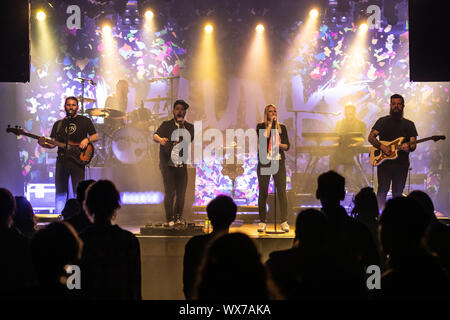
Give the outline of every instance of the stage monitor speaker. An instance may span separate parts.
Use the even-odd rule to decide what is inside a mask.
[[[434,81],[438,82],[445,81],[450,81],[450,61],[448,53],[447,46],[450,41],[450,21],[447,19],[450,12],[450,1],[413,0],[409,0],[409,36],[410,70],[410,81]]]
[[[3,47],[0,54],[0,82],[30,82],[30,9],[29,0],[10,0],[1,2],[3,12],[0,25],[2,31],[2,43]]]

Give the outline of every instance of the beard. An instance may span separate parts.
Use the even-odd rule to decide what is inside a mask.
[[[398,111],[394,111],[391,107],[390,111],[390,115],[396,120],[398,120],[402,119],[403,115],[403,110]]]

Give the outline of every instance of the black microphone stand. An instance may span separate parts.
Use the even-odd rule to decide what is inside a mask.
[[[284,234],[285,232],[281,230],[279,232],[277,229],[277,213],[276,215],[277,209],[277,185],[273,174],[274,188],[274,230],[272,231],[266,231],[266,234]],[[276,133],[274,136],[271,131],[270,136],[272,141],[271,142],[271,158],[273,158],[273,152],[276,141]],[[274,120],[273,119],[272,129],[277,130],[276,125],[276,121]],[[278,151],[277,158],[280,151],[279,149]],[[277,159],[273,161],[281,161]]]
[[[67,124],[65,128],[66,132],[65,146],[64,153],[64,157],[63,161],[65,161],[67,156],[67,152],[69,148],[69,143],[68,145],[69,140],[70,130],[70,126],[72,122],[73,116],[72,114],[68,114],[67,117]],[[69,197],[69,189],[67,189],[66,196],[66,201],[68,201]]]

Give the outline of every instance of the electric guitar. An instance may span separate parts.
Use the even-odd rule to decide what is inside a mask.
[[[404,137],[400,137],[392,141],[380,141],[380,143],[386,146],[390,147],[391,151],[390,155],[385,154],[380,148],[371,147],[370,154],[370,164],[373,166],[377,166],[386,160],[392,160],[398,158],[398,152],[401,148],[402,143],[405,138]],[[433,136],[417,140],[416,144],[431,140],[435,142],[441,140],[445,140],[446,138],[443,134],[438,136]]]
[[[89,164],[94,155],[95,148],[91,142],[83,149],[79,148],[79,144],[73,143],[69,141],[67,148],[66,156],[71,158],[79,164],[84,166]],[[8,125],[6,130],[8,133],[12,133],[18,136],[23,135],[34,139],[39,140],[40,136],[25,132],[22,128],[18,127],[13,128]],[[51,145],[61,147],[59,148],[66,149],[66,144],[62,142],[54,141],[46,138],[45,141],[46,143]]]

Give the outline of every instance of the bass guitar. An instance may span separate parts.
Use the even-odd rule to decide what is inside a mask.
[[[84,166],[89,164],[94,155],[95,148],[91,142],[83,149],[79,148],[79,144],[68,142],[66,156],[71,158],[79,164]],[[6,130],[8,133],[12,133],[18,136],[23,135],[37,140],[41,137],[24,131],[22,128],[18,127],[13,128],[8,126]],[[48,144],[64,149],[66,148],[66,144],[62,142],[55,141],[46,138],[45,141]]]
[[[389,155],[386,154],[379,148],[372,147],[370,151],[370,164],[373,166],[377,166],[386,160],[392,160],[398,158],[398,152],[401,148],[402,143],[405,138],[404,137],[400,137],[392,141],[380,141],[380,143],[391,148],[391,154]],[[440,140],[444,140],[447,138],[443,135],[435,135],[437,136],[432,136],[425,138],[417,140],[416,144],[431,140],[435,142]]]

